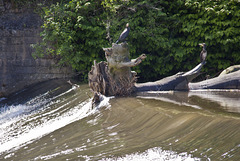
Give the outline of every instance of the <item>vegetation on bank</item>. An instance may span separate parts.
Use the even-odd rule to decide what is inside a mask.
[[[46,53],[59,58],[59,63],[71,65],[76,71],[82,71],[84,79],[87,79],[87,74],[93,64],[93,60],[101,61],[105,60],[104,55],[103,47],[110,47],[112,43],[116,41],[124,28],[126,23],[129,22],[131,30],[127,40],[130,47],[130,51],[131,57],[136,57],[142,53],[146,53],[147,57],[140,66],[134,68],[140,77],[140,81],[146,81],[159,79],[180,71],[187,71],[195,66],[200,62],[199,55],[201,49],[197,44],[205,42],[208,50],[207,63],[203,71],[212,76],[231,65],[239,64],[240,60],[240,25],[239,21],[240,17],[240,2],[237,0],[226,0],[222,1],[214,0],[208,1],[186,0],[173,0],[169,1],[161,0],[145,0],[141,1],[133,0],[101,0],[97,1],[93,0],[63,0],[47,7],[43,7],[40,13],[44,21],[42,35],[43,41],[39,44],[35,45],[36,50],[35,57],[42,56]]]

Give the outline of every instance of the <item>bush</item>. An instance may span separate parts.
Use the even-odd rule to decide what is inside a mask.
[[[104,54],[102,47],[107,46],[106,33],[106,28],[102,20],[105,13],[102,6],[100,1],[88,0],[78,1],[80,0],[72,0],[67,3],[59,4],[61,3],[53,4],[49,7],[44,7],[43,10],[44,13],[43,16],[44,23],[42,27],[44,29],[41,35],[44,38],[41,44],[35,46],[36,52],[34,57],[42,56],[43,48],[46,53],[54,56],[60,57],[59,64],[63,64],[71,65],[73,69],[83,72],[86,80],[87,74],[92,64],[95,59],[98,61],[103,60]]]
[[[210,1],[184,0],[186,1],[176,0],[167,1],[159,0],[146,0],[142,1],[132,0],[127,1],[117,0],[101,0],[97,1],[91,0],[72,0],[45,7],[43,17],[44,22],[42,35],[43,41],[41,44],[36,46],[37,53],[41,54],[45,48],[48,54],[60,56],[60,63],[70,65],[78,71],[83,71],[86,78],[94,59],[98,61],[105,60],[102,47],[108,47],[119,38],[118,37],[123,30],[127,22],[129,22],[131,30],[127,40],[130,47],[130,53],[132,57],[136,57],[143,53],[147,54],[147,59],[140,65],[134,68],[140,76],[142,81],[156,80],[176,73],[180,71],[187,71],[196,65],[200,62],[199,55],[201,49],[198,44],[204,42],[207,44],[207,48],[208,54],[206,67],[202,70],[213,76],[219,71],[231,65],[238,64],[240,60],[239,51],[240,29],[239,31],[240,2],[235,0],[223,1],[214,0]]]
[[[185,54],[192,56],[193,56],[200,51],[197,47],[198,43],[203,42],[207,43],[207,49],[208,53],[207,60],[208,63],[204,69],[204,71],[214,75],[216,73],[226,68],[231,65],[238,64],[240,60],[239,52],[240,47],[239,45],[240,35],[240,31],[239,29],[240,25],[238,21],[240,17],[240,2],[235,0],[223,1],[203,1],[199,2],[196,0],[186,0],[184,5],[185,9],[181,9],[177,15],[181,23],[178,33],[179,43],[175,44],[178,46],[182,46]]]

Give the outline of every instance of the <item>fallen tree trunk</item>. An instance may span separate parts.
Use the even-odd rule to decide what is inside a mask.
[[[130,55],[127,43],[122,43],[120,44],[113,44],[111,48],[103,48],[107,61],[98,63],[94,62],[94,65],[88,75],[89,85],[95,94],[95,96],[101,94],[108,96],[120,96],[129,95],[136,92],[155,91],[171,91],[169,90],[178,91],[184,91],[204,89],[240,89],[240,71],[238,71],[215,78],[196,83],[191,83],[191,81],[199,75],[202,68],[205,62],[199,63],[196,67],[191,70],[187,72],[180,72],[176,74],[154,82],[137,83],[136,72],[131,71],[131,67],[135,66],[139,64],[146,58],[145,54],[140,55],[137,59],[129,59]]]
[[[182,74],[182,73],[171,76],[155,82],[150,82],[138,84],[136,84],[136,90],[137,92],[150,91],[166,91],[173,90],[178,91],[176,90],[187,91],[191,90],[210,89],[240,89],[240,71],[236,71],[228,74],[223,74],[218,77],[210,79],[195,83],[191,83],[192,80],[200,74],[201,69],[204,64],[200,63],[200,64],[190,71]]]
[[[223,76],[233,72],[235,72],[239,70],[240,70],[240,65],[234,65],[232,66],[231,66],[224,70],[219,74],[219,76]]]
[[[135,85],[136,89],[136,92],[149,91],[164,91],[175,90],[188,91],[189,89],[188,85],[189,83],[190,82],[200,74],[200,71],[202,67],[205,63],[201,63],[191,70],[187,72],[181,72],[176,74],[154,82],[150,82],[137,84]]]
[[[240,71],[235,71],[237,72],[234,72],[224,75],[214,78],[210,79],[195,83],[189,83],[189,89],[191,90],[208,89],[240,89]]]

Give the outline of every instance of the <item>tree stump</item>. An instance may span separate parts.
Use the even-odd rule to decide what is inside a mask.
[[[100,93],[107,96],[124,96],[132,94],[135,90],[135,84],[137,80],[136,76],[136,72],[132,71],[131,72],[131,67],[135,66],[141,63],[146,57],[145,53],[135,59],[130,59],[130,55],[128,45],[125,41],[124,43],[118,44],[113,43],[111,48],[103,48],[107,62],[102,62],[98,63],[97,64],[95,60],[91,70],[88,75],[89,84],[90,88],[95,92],[93,93]]]

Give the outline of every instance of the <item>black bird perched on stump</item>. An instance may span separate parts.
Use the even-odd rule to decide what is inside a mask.
[[[130,30],[129,23],[128,24],[127,22],[126,27],[119,37],[117,41],[116,40],[116,45],[119,41],[123,41],[122,42],[126,39],[129,34]]]
[[[202,46],[203,49],[202,50],[200,54],[200,58],[201,62],[205,62],[207,54],[206,45],[205,43],[202,43],[198,45]]]

